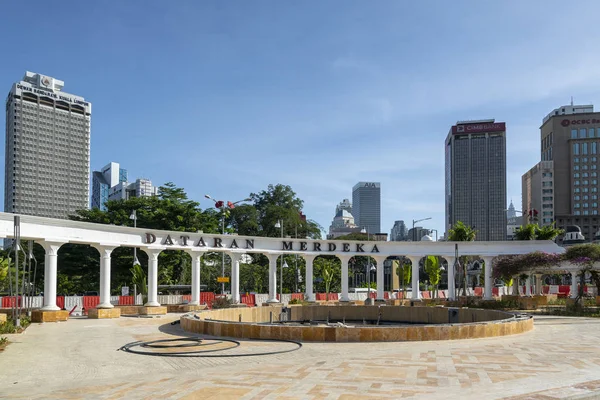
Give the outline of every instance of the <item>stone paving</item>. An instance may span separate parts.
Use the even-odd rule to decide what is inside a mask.
[[[132,341],[161,339],[185,335],[178,325],[169,325],[180,315],[170,314],[159,318],[122,318],[115,320],[72,319],[67,322],[34,324],[23,335],[8,335],[12,342],[0,356],[0,399],[7,399],[214,399],[350,399],[358,396],[367,398],[448,399],[562,399],[600,398],[600,319],[554,317],[537,317],[533,332],[505,337],[448,341],[387,343],[305,343],[300,350],[278,355],[218,358],[181,358],[135,355],[116,350]],[[233,354],[291,349],[292,344],[243,341]]]

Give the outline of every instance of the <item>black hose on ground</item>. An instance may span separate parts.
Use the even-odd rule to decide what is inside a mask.
[[[236,340],[221,338],[217,339],[213,342],[207,343],[203,343],[204,338],[198,337],[184,337],[186,338],[164,339],[145,342],[141,341],[128,343],[117,350],[135,354],[155,356],[172,357],[192,357],[215,358],[261,356],[281,354],[296,351],[302,347],[302,343],[293,340],[275,339],[264,339],[258,340],[255,342],[263,342],[268,341],[273,342],[290,343],[298,346],[292,349],[253,353],[235,354],[205,354],[221,351],[227,351],[238,347],[242,344]],[[232,343],[232,346],[225,348],[203,350],[179,352],[172,352],[164,353],[140,350],[135,347],[148,348],[179,348],[201,346],[211,346],[224,342]],[[158,343],[171,343],[174,342],[192,342],[190,343],[171,345],[163,345]]]

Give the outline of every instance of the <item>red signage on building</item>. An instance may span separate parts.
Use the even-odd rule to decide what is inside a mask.
[[[560,124],[564,127],[567,127],[571,125],[579,125],[596,124],[600,123],[600,119],[577,119],[571,120],[567,119],[563,119]]]
[[[499,122],[497,123],[486,123],[464,124],[460,124],[452,127],[452,134],[465,134],[476,133],[499,132],[503,132],[507,129],[504,122]]]

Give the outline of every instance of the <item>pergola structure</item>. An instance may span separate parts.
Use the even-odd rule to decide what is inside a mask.
[[[404,256],[412,262],[412,300],[421,299],[419,287],[419,260],[429,255],[444,257],[448,264],[448,277],[454,277],[455,248],[457,244],[459,256],[478,256],[486,262],[484,298],[492,299],[492,271],[491,264],[494,257],[502,255],[524,254],[536,251],[551,253],[561,253],[565,250],[551,241],[456,242],[375,242],[319,240],[257,237],[155,230],[29,216],[21,215],[20,220],[20,240],[33,240],[45,249],[44,300],[42,310],[58,310],[56,303],[57,275],[57,252],[65,243],[86,244],[98,249],[100,258],[100,303],[97,308],[112,308],[110,301],[111,254],[114,249],[122,246],[142,249],[148,256],[148,300],[145,306],[158,306],[158,255],[165,250],[180,250],[188,252],[192,259],[192,304],[200,304],[200,275],[201,257],[208,252],[225,252],[231,259],[231,291],[234,303],[240,302],[239,283],[239,266],[243,254],[263,253],[269,260],[269,302],[277,302],[277,259],[282,255],[297,254],[306,260],[306,300],[315,301],[313,286],[313,260],[320,255],[334,255],[341,260],[341,301],[349,301],[348,289],[348,263],[353,256],[371,256],[376,262],[377,299],[384,299],[384,260],[391,256]],[[0,238],[12,238],[14,234],[14,214],[0,212]],[[449,279],[449,296],[453,300],[455,291],[455,279]]]

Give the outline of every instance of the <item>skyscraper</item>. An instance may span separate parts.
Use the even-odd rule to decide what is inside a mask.
[[[353,187],[352,208],[352,213],[356,225],[362,229],[364,228],[368,234],[380,233],[381,201],[381,188],[379,182],[359,182]]]
[[[103,167],[101,171],[94,171],[92,174],[92,188],[91,207],[106,211],[105,203],[109,200],[109,193],[110,189],[122,182],[127,182],[127,170],[120,168],[119,163],[111,162],[104,167]]]
[[[492,120],[460,121],[451,128],[445,142],[445,190],[446,212],[446,232],[459,220],[477,231],[476,240],[485,241],[506,240],[506,156],[505,123]]]
[[[399,220],[394,222],[394,224],[391,230],[390,239],[392,241],[404,241],[408,240],[408,235],[407,228],[404,221],[403,220]]]
[[[576,105],[572,104],[555,109],[546,116],[540,129],[541,153],[541,162],[524,176],[524,181],[537,168],[537,178],[531,188],[536,192],[530,196],[531,200],[524,193],[523,207],[536,207],[542,224],[546,225],[556,222],[556,226],[565,230],[570,226],[579,226],[586,241],[591,241],[600,226],[600,216],[598,175],[600,152],[600,112],[594,112],[593,105]]]
[[[54,78],[27,71],[22,81],[13,84],[6,101],[5,179],[4,211],[32,215],[57,218],[66,218],[78,209],[88,208],[89,196],[90,140],[91,104],[82,97],[62,92],[64,82]]]

